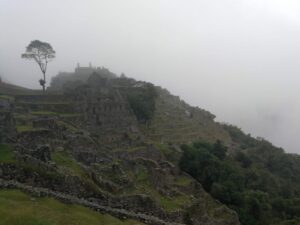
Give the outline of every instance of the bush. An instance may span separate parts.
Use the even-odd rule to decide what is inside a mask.
[[[257,147],[247,151],[237,151],[233,157],[226,157],[226,148],[221,142],[217,141],[214,145],[204,142],[197,142],[191,145],[185,145],[181,146],[183,153],[178,164],[182,170],[188,173],[201,183],[205,190],[209,192],[212,196],[233,209],[237,211],[242,225],[264,225],[283,224],[294,224],[300,214],[300,191],[297,176],[299,176],[299,162],[297,156],[286,154],[280,150],[265,142],[261,142]]]

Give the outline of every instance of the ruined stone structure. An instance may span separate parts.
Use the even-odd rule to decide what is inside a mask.
[[[13,99],[9,98],[0,98],[0,140],[4,140],[3,141],[14,136],[13,134],[15,133],[14,126],[13,109],[14,111]]]
[[[126,141],[131,134],[138,135],[138,125],[135,117],[130,107],[126,98],[120,94],[119,90],[112,87],[107,78],[104,78],[95,73],[88,80],[88,85],[77,89],[74,93],[78,111],[83,114],[85,125],[89,131],[90,131],[96,136],[98,141],[103,144],[114,143],[121,141]]]
[[[61,90],[64,86],[67,83],[71,81],[72,82],[78,82],[78,81],[82,82],[86,82],[93,73],[95,72],[105,78],[109,79],[113,79],[117,77],[114,73],[110,72],[107,68],[103,67],[92,67],[91,63],[88,67],[83,67],[78,64],[74,71],[75,72],[61,72],[56,76],[52,78],[50,90]]]
[[[155,96],[156,106],[153,117],[149,123],[144,123],[139,119],[129,98],[133,96],[138,103],[150,103],[149,98],[144,98],[150,90],[146,82],[138,82],[133,79],[107,77],[100,73],[93,73],[83,82],[59,91],[48,91],[44,94],[34,93],[23,90],[19,92],[9,87],[6,93],[0,92],[0,132],[4,134],[16,131],[15,140],[5,143],[8,152],[12,157],[8,160],[0,163],[0,188],[8,188],[19,189],[38,196],[50,196],[62,201],[81,205],[122,218],[132,218],[152,225],[181,225],[186,224],[186,217],[196,225],[239,225],[237,214],[213,199],[204,191],[200,184],[179,169],[176,161],[181,152],[177,145],[162,145],[158,142],[153,142],[152,135],[163,137],[168,141],[182,141],[190,140],[191,135],[198,137],[202,135],[198,128],[200,123],[202,131],[211,126],[212,115],[187,106],[176,98],[164,93]],[[168,156],[167,151],[172,151],[172,156]],[[7,93],[14,93],[10,98]],[[178,138],[179,134],[182,140]]]

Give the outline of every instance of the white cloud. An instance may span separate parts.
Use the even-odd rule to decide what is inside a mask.
[[[300,25],[300,13],[299,15],[300,9],[300,2],[297,0],[245,0],[244,2],[248,5],[249,5],[257,9],[262,10],[269,14],[271,13],[275,16],[277,16],[281,19],[291,23],[295,25]]]

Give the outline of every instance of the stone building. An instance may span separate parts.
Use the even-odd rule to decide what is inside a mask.
[[[98,74],[102,77],[109,79],[112,79],[117,78],[117,75],[109,71],[107,68],[103,67],[93,67],[91,63],[88,67],[83,67],[78,64],[74,71],[75,72],[59,72],[56,76],[52,78],[51,83],[49,89],[54,90],[59,90],[63,89],[65,84],[69,82],[78,82],[78,81],[82,82],[86,82],[93,73],[97,73]]]

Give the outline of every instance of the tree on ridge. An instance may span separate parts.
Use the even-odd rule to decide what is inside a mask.
[[[33,60],[37,63],[43,74],[43,75],[42,79],[38,80],[43,89],[43,92],[45,92],[46,78],[46,73],[48,64],[51,60],[55,58],[55,52],[51,45],[50,44],[46,42],[42,42],[38,40],[35,40],[30,42],[30,43],[26,48],[26,52],[21,55],[21,57],[26,59]]]

